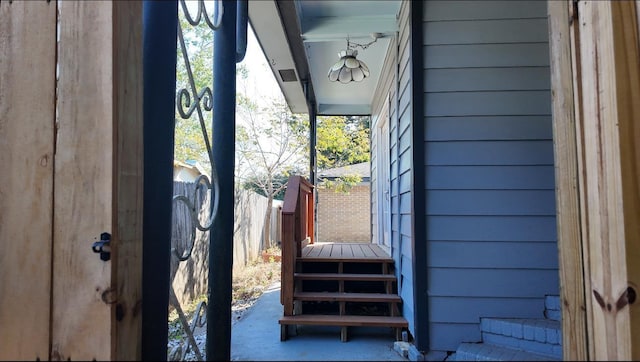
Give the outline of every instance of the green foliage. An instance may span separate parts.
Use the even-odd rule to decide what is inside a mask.
[[[198,94],[207,87],[212,88],[213,82],[213,32],[203,20],[198,26],[191,26],[183,16],[180,8],[179,19],[187,51],[194,84]],[[197,110],[193,113],[189,119],[183,119],[178,112],[176,107],[175,122],[175,136],[174,159],[182,161],[191,160],[196,160],[209,169],[210,164],[205,143],[205,139],[199,119]],[[179,40],[177,46],[176,81],[176,90],[185,89],[189,92],[192,104],[195,96],[188,75],[187,64],[184,59],[184,55]],[[210,143],[211,137],[212,112],[206,110],[202,107],[205,129]],[[183,107],[186,112],[188,108],[183,100]],[[181,102],[176,92],[176,103]]]
[[[319,169],[325,169],[344,166],[369,161],[370,142],[369,137],[370,132],[369,127],[369,116],[330,116],[328,117],[318,117],[317,130],[317,160]]]
[[[256,103],[244,96],[238,95],[236,139],[236,156],[238,161],[236,169],[236,176],[244,187],[254,190],[267,197],[268,205],[265,216],[263,233],[264,237],[263,248],[271,247],[270,230],[271,207],[274,198],[283,197],[284,190],[289,176],[308,164],[308,118],[291,113],[283,98],[270,98],[263,97],[261,104]]]
[[[355,186],[362,181],[361,175],[353,174],[349,174],[336,178],[332,179],[324,178],[319,179],[318,183],[318,187],[323,188],[329,189],[333,189],[337,193],[344,193],[348,194],[353,186]]]
[[[318,117],[317,132],[317,158],[318,168],[322,170],[337,167],[341,167],[363,162],[368,162],[370,158],[370,145],[369,134],[370,118],[366,116],[331,116],[329,117]],[[335,190],[335,192],[348,193],[352,187],[362,181],[361,176],[353,174],[331,179],[318,179],[318,186]]]

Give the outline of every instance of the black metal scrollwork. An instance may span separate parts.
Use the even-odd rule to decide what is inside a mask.
[[[189,120],[196,114],[198,120],[211,166],[211,176],[201,175],[195,180],[195,188],[192,195],[175,195],[173,199],[174,209],[178,203],[184,204],[189,210],[190,219],[192,220],[189,240],[187,246],[182,250],[178,250],[177,246],[172,246],[172,254],[181,262],[188,260],[191,256],[194,248],[196,237],[196,229],[204,232],[210,230],[218,211],[219,197],[219,184],[213,157],[210,139],[205,124],[204,112],[213,111],[213,96],[211,87],[205,87],[199,91],[197,88],[184,38],[182,27],[178,21],[178,39],[188,78],[188,88],[179,89],[176,94],[176,109],[182,119]],[[194,351],[197,360],[204,360],[193,334],[196,326],[201,327],[206,323],[206,316],[203,317],[206,304],[201,301],[190,325],[187,321],[186,317],[172,287],[170,302],[179,313],[180,321],[187,336],[187,345],[177,358],[183,360],[189,350]],[[221,0],[209,1],[213,6],[213,12],[212,16],[208,13],[204,0],[197,0],[197,8],[195,16],[191,14],[185,0],[179,0],[185,19],[192,26],[198,26],[203,19],[213,32],[221,26],[223,10],[223,4]],[[204,200],[201,196],[203,189],[210,192],[211,211],[203,224],[199,216]]]

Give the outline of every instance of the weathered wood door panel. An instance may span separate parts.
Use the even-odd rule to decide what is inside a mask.
[[[49,354],[49,326],[51,283],[51,247],[55,100],[56,9],[55,2],[35,1],[14,2],[0,1],[0,232],[0,360],[25,360],[47,359]]]
[[[140,330],[142,218],[142,43],[141,32],[142,8],[140,2],[60,2],[60,26],[57,136],[55,164],[52,344],[52,359],[113,360],[140,356],[140,346],[136,341]],[[112,235],[111,260],[103,262],[91,247],[104,231]]]
[[[0,276],[0,359],[21,360],[45,359],[60,360],[140,360],[142,237],[142,2],[66,1],[4,2],[0,4],[0,49],[3,55],[0,65],[0,150],[2,163],[0,198]],[[104,232],[111,234],[110,260],[103,260],[91,248]]]
[[[111,273],[112,261],[103,262],[89,247],[104,231],[113,234],[113,199],[112,195],[114,126],[113,119],[113,98],[108,96],[113,87],[113,60],[110,55],[112,42],[111,22],[113,5],[109,2],[60,2],[59,76],[57,105],[58,109],[55,166],[52,339],[52,358],[62,360],[69,358],[73,360],[111,359],[110,344],[95,341],[110,341],[111,332],[111,308],[117,297],[112,287]]]

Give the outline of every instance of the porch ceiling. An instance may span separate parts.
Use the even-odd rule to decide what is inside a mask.
[[[396,17],[400,7],[400,0],[364,0],[356,1],[312,0],[270,1],[250,1],[249,6],[249,17],[259,42],[290,107],[293,112],[308,112],[307,102],[304,96],[305,82],[308,80],[309,100],[315,102],[318,115],[365,115],[370,114],[373,95],[378,81],[390,39],[397,30]],[[352,42],[366,44],[372,40],[370,33],[382,33],[382,38],[364,50],[358,47],[358,59],[364,61],[369,68],[371,75],[361,82],[342,83],[329,81],[327,74],[329,69],[338,59],[338,52],[346,47],[347,35]],[[280,72],[287,69],[295,69],[297,80],[286,82]]]

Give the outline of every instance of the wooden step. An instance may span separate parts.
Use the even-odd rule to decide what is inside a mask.
[[[378,244],[364,243],[344,243],[340,242],[334,243],[319,242],[314,244],[307,245],[301,252],[301,257],[297,260],[305,262],[361,262],[367,263],[372,262],[380,262],[391,263],[394,261]]]
[[[347,332],[348,327],[390,327],[395,329],[396,340],[400,340],[401,336],[401,330],[408,327],[408,323],[406,319],[402,317],[380,316],[366,316],[344,315],[304,315],[284,316],[279,319],[279,323],[281,326],[281,340],[284,341],[288,339],[288,326],[294,325],[309,325],[332,326],[337,326],[341,327],[341,341],[346,343],[348,339]]]
[[[294,300],[305,301],[322,301],[355,302],[401,302],[401,298],[397,295],[393,294],[367,293],[329,292],[294,292]]]
[[[297,259],[298,262],[332,262],[336,263],[340,262],[359,263],[394,263],[393,259],[389,257],[363,258],[361,257],[319,257],[302,257]]]
[[[395,275],[389,274],[365,274],[343,273],[295,273],[294,276],[295,279],[304,280],[334,280],[357,281],[395,281],[396,279]]]
[[[284,316],[279,319],[279,324],[294,325],[311,325],[334,326],[358,326],[381,327],[395,327],[400,328],[409,326],[407,320],[403,317],[377,316],[339,315],[304,315]]]

